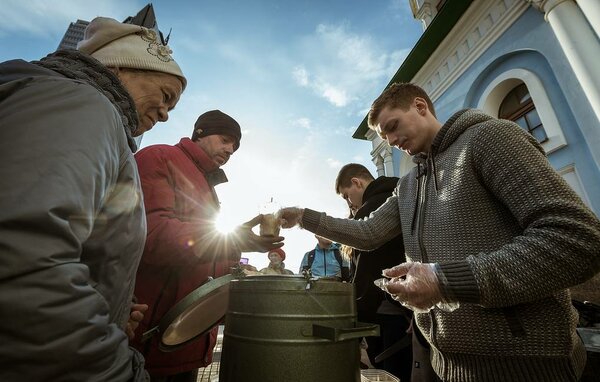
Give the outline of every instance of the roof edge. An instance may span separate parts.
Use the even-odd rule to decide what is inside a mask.
[[[445,38],[454,27],[474,0],[448,0],[442,7],[417,42],[388,84],[384,90],[397,82],[410,82],[421,68],[423,67],[430,57],[440,45]],[[367,123],[368,115],[365,116],[352,137],[356,139],[367,140],[366,133],[369,129]]]

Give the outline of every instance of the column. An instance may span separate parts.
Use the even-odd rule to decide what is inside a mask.
[[[377,177],[381,176],[385,176],[385,171],[383,159],[380,155],[377,154],[376,156],[372,158],[372,160],[375,165],[377,169]]]
[[[597,36],[582,11],[574,0],[526,0],[545,13],[545,17],[555,34],[590,104],[592,109],[600,122],[600,66],[598,62],[600,55],[600,44]],[[598,0],[590,0],[591,8],[599,8]]]
[[[383,159],[385,172],[385,176],[392,177],[394,176],[394,166],[392,152],[392,148],[388,145],[385,149],[383,153]]]
[[[600,38],[600,1],[596,0],[577,0],[577,4],[583,13],[594,30],[598,38]]]

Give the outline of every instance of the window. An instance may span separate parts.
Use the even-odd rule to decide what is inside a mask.
[[[498,114],[499,118],[511,120],[518,124],[522,128],[536,138],[538,142],[542,143],[548,140],[547,135],[526,85],[521,83],[508,93],[502,102],[500,106]]]

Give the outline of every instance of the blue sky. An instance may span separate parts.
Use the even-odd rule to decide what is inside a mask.
[[[363,163],[375,174],[376,170],[370,159],[371,143],[350,138],[373,102],[387,84],[422,33],[421,23],[413,18],[407,0],[312,0],[308,1],[270,0],[223,0],[183,1],[153,1],[160,29],[167,33],[172,28],[170,46],[188,81],[188,86],[168,122],[157,125],[143,137],[142,147],[159,143],[175,144],[182,137],[190,137],[196,117],[207,110],[219,109],[235,118],[242,125],[243,136],[240,148],[224,168],[230,181],[216,188],[222,204],[222,220],[225,226],[242,223],[258,213],[261,204],[273,197],[280,205],[308,207],[341,217],[347,214],[346,204],[334,191],[334,179],[342,165],[351,162]],[[56,49],[69,23],[78,19],[90,20],[99,15],[121,20],[136,13],[148,2],[125,0],[90,1],[86,0],[4,0],[0,9],[0,61],[17,58],[35,60]],[[287,268],[297,272],[302,256],[317,243],[310,232],[296,229],[281,231],[286,238]],[[266,254],[243,254],[259,269],[268,264]]]

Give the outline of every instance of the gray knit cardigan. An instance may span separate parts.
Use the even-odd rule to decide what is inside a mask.
[[[445,312],[435,308],[429,313],[415,315],[417,323],[432,347],[432,363],[435,371],[445,381],[545,381],[575,381],[581,376],[585,363],[585,349],[575,330],[577,315],[570,302],[568,288],[589,279],[600,270],[600,222],[549,164],[540,145],[513,122],[495,119],[475,110],[457,112],[442,128],[435,138],[429,155],[415,158],[418,166],[401,179],[394,195],[367,219],[360,221],[336,218],[306,208],[302,223],[304,228],[333,240],[364,250],[373,250],[399,234],[403,235],[407,260],[439,263],[445,282],[441,290],[447,300],[460,302],[460,308],[453,312]]]

